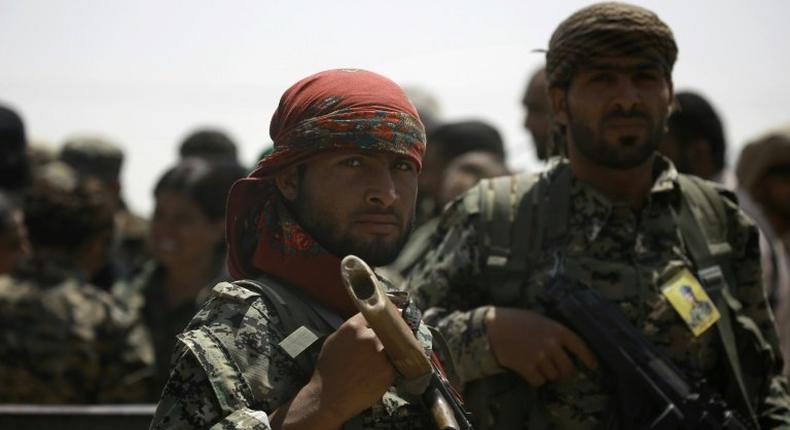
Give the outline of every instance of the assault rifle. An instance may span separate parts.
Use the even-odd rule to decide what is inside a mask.
[[[742,418],[702,379],[689,380],[676,366],[657,349],[632,325],[619,308],[602,297],[596,290],[558,275],[538,298],[547,308],[548,314],[557,316],[586,341],[602,363],[605,372],[604,381],[615,403],[614,428],[631,429],[754,429],[754,423]]]
[[[406,380],[410,394],[420,395],[425,403],[430,409],[439,430],[472,430],[466,411],[451,389],[449,383],[435,363],[426,356],[423,348],[402,316],[400,311],[385,294],[375,275],[366,263],[356,256],[350,255],[342,259],[341,266],[342,278],[347,290],[358,309],[365,317],[369,325],[383,344],[385,352],[395,368]]]

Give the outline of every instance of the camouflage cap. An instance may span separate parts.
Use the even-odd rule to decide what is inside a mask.
[[[635,55],[646,56],[659,62],[664,69],[669,80],[676,59],[678,50],[671,29],[654,13],[646,9],[629,4],[614,2],[606,2],[592,5],[577,11],[561,23],[552,35],[546,55],[546,69],[550,88],[567,86],[576,70],[592,58],[607,55]]]
[[[80,135],[68,138],[64,144],[59,156],[60,160],[69,165],[82,176],[93,176],[105,182],[117,181],[119,176],[124,157],[123,153],[119,146],[105,138],[93,135]]]
[[[780,166],[790,166],[790,123],[787,126],[777,129],[766,134],[762,137],[746,145],[742,151],[737,164],[736,171],[739,186],[747,190],[753,187],[765,174],[770,169]]]

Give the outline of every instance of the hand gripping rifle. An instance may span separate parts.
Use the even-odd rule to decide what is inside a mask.
[[[691,380],[655,347],[632,325],[619,308],[602,297],[597,291],[558,274],[539,298],[551,315],[556,316],[584,339],[603,363],[605,383],[608,387],[615,406],[613,418],[617,421],[614,428],[631,429],[753,429],[755,425],[742,418],[702,379]]]
[[[365,262],[356,256],[350,255],[343,259],[341,265],[342,279],[352,300],[382,343],[386,353],[395,368],[406,380],[412,394],[421,395],[424,402],[430,409],[439,430],[473,430],[463,406],[452,393],[449,383],[433,361],[426,356],[423,348],[402,316],[400,311],[387,296],[378,281],[376,276]]]

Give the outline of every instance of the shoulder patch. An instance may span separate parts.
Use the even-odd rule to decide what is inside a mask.
[[[250,289],[239,285],[228,282],[219,282],[212,290],[212,295],[218,297],[224,298],[236,301],[245,301],[251,298],[262,296],[259,292]]]

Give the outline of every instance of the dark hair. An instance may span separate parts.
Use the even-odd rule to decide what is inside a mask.
[[[112,230],[114,221],[111,204],[102,193],[82,187],[69,190],[43,180],[37,180],[25,198],[25,221],[30,239],[34,249],[41,248],[62,251],[73,251],[101,234]]]
[[[24,124],[19,114],[9,107],[0,104],[0,189],[13,192],[21,192],[30,185],[32,175],[29,161],[26,152],[27,144]]]
[[[703,139],[711,145],[716,171],[720,172],[725,166],[726,153],[726,143],[722,123],[718,115],[710,103],[700,95],[693,92],[677,92],[676,97],[679,109],[674,112],[668,120],[669,134],[675,137],[681,148],[698,139]]]
[[[156,185],[154,191],[155,196],[164,191],[172,191],[183,195],[196,204],[203,214],[212,221],[221,220],[225,215],[225,206],[228,192],[232,184],[237,180],[246,175],[246,170],[241,166],[235,163],[225,162],[219,162],[211,163],[201,158],[187,158],[165,172]]]
[[[475,151],[483,151],[490,152],[504,160],[505,156],[504,145],[500,133],[492,126],[482,121],[472,120],[444,124],[435,129],[428,138],[428,144],[437,146],[442,157],[449,161],[465,153]]]
[[[230,137],[221,131],[212,129],[203,129],[192,132],[182,143],[179,149],[180,158],[196,157],[205,159],[210,161],[231,162],[238,162],[236,145]]]

